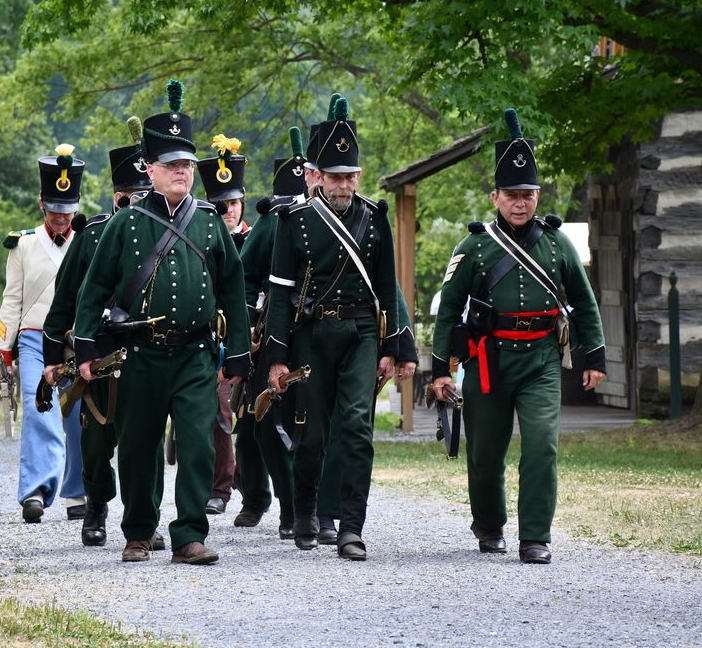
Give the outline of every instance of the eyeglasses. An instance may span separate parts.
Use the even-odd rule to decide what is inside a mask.
[[[194,162],[189,160],[176,160],[165,163],[159,162],[152,162],[153,166],[158,166],[166,169],[171,172],[173,172],[180,169],[188,171],[192,171],[194,167]]]

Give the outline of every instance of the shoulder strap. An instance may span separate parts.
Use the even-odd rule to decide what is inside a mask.
[[[204,255],[183,233],[195,213],[196,207],[196,202],[191,195],[189,204],[174,220],[172,224],[139,206],[133,204],[132,208],[160,223],[167,228],[135,274],[122,295],[122,306],[126,311],[130,311],[133,301],[152,273],[157,259],[166,255],[175,244],[179,237],[183,239],[193,247],[204,262]]]
[[[329,279],[323,288],[320,292],[320,296],[316,301],[322,304],[326,298],[334,289],[343,275],[348,264],[349,254],[344,251]],[[351,235],[356,242],[360,250],[360,245],[368,225],[370,218],[370,210],[363,204],[362,209],[355,219],[351,229]]]
[[[374,290],[366,269],[359,255],[360,247],[348,231],[339,220],[326,206],[319,198],[315,197],[310,200],[310,204],[320,216],[324,222],[338,239],[346,250],[349,256],[355,265],[372,294],[377,311],[379,311],[379,302]]]
[[[187,210],[176,218],[172,223],[141,207],[136,205],[131,208],[142,213],[164,226],[174,234],[164,233],[172,238],[164,249],[163,254],[166,254],[173,246],[178,238],[182,239],[200,258],[204,263],[205,259],[205,255],[195,243],[183,233],[192,218],[197,207],[196,201],[193,200]]]
[[[511,254],[506,254],[501,261],[497,263],[483,280],[479,293],[482,299],[486,298],[488,294],[494,287],[513,267],[517,265],[517,261]],[[524,238],[521,244],[521,248],[528,252],[531,250],[543,233],[544,229],[535,222]]]
[[[554,296],[558,304],[562,308],[566,308],[560,297],[560,291],[553,281],[548,276],[543,268],[537,263],[523,250],[516,245],[498,226],[497,221],[493,221],[486,228],[487,233],[510,255],[527,270],[538,283]]]

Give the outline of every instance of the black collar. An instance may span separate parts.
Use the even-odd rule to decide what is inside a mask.
[[[174,210],[171,211],[169,204],[164,194],[152,189],[148,195],[148,197],[155,208],[160,211],[168,215],[172,219],[182,207],[190,194],[187,194]]]
[[[526,235],[534,224],[535,220],[535,216],[530,219],[523,227],[517,228],[513,227],[502,215],[498,210],[497,217],[498,225],[502,231],[506,233],[509,237],[518,242]]]

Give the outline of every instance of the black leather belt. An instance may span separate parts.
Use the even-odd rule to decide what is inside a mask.
[[[328,305],[318,304],[314,311],[314,319],[323,319],[326,317],[332,317],[338,319],[352,319],[366,317],[375,317],[376,314],[374,306],[368,304],[350,305],[336,304]]]
[[[182,346],[199,339],[204,339],[210,332],[210,327],[206,326],[190,331],[180,331],[167,329],[162,329],[151,326],[144,326],[146,327],[136,329],[133,334],[136,337],[147,340],[156,344],[168,346]]]
[[[556,318],[548,316],[549,317],[532,316],[528,317],[510,316],[498,314],[494,328],[501,330],[526,331],[548,331],[555,328]]]

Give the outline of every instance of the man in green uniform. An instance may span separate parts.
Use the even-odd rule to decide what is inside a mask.
[[[318,545],[317,493],[332,414],[337,406],[344,461],[341,522],[337,544],[340,557],[358,560],[367,558],[362,536],[372,469],[372,415],[376,375],[391,376],[398,349],[397,298],[393,243],[386,210],[354,193],[360,174],[355,123],[347,119],[348,104],[343,98],[336,101],[334,120],[319,123],[318,134],[320,144],[316,163],[321,173],[317,196],[303,205],[280,209],[270,279],[270,302],[266,333],[266,349],[270,362],[269,383],[281,392],[280,378],[293,368],[308,364],[312,369],[307,386],[294,386],[295,415],[296,426],[304,426],[293,460],[294,486],[294,527],[296,547],[310,550]],[[379,339],[379,319],[382,314],[386,322],[383,339]],[[303,399],[305,391],[314,397]]]
[[[504,113],[512,139],[496,143],[495,189],[491,195],[498,217],[492,224],[475,223],[469,228],[472,233],[456,246],[445,274],[433,341],[433,387],[438,399],[445,400],[444,386],[455,387],[448,367],[451,355],[466,361],[463,388],[469,492],[473,521],[471,528],[478,540],[481,553],[506,553],[503,531],[506,518],[504,481],[505,459],[512,433],[514,413],[519,417],[521,447],[518,512],[521,561],[528,563],[549,563],[552,557],[547,545],[556,504],[557,471],[556,466],[560,414],[562,353],[569,359],[568,339],[563,330],[565,294],[573,309],[572,321],[585,354],[583,388],[594,389],[605,377],[605,351],[601,321],[593,292],[573,244],[558,229],[560,221],[552,215],[543,220],[534,216],[540,195],[532,141],[524,139],[514,110]],[[470,296],[466,334],[452,335]]]
[[[218,554],[203,544],[209,529],[205,508],[212,489],[214,457],[212,429],[217,409],[215,368],[219,352],[212,335],[217,308],[221,308],[227,321],[226,354],[218,379],[234,384],[247,376],[250,363],[248,319],[244,297],[243,271],[237,251],[222,220],[209,203],[198,202],[190,195],[195,158],[189,116],[180,112],[183,85],[171,79],[168,86],[170,112],[154,115],[144,122],[143,150],[153,188],[139,204],[124,208],[112,217],[99,244],[78,301],[76,324],[76,356],[83,378],[91,380],[90,361],[99,356],[95,342],[100,326],[103,305],[113,294],[116,304],[137,321],[165,315],[163,326],[144,326],[118,340],[130,353],[120,377],[120,403],[115,422],[118,435],[118,464],[124,512],[122,526],[127,542],[121,558],[125,561],[149,560],[150,539],[158,523],[158,511],[152,497],[156,484],[160,448],[168,414],[179,433],[176,448],[178,467],[175,496],[178,518],[169,524],[174,563],[205,564],[218,560]]]
[[[133,116],[128,122],[135,144],[110,150],[109,154],[113,191],[113,208],[111,213],[99,214],[85,222],[84,217],[76,217],[71,224],[77,236],[58,271],[54,298],[44,324],[43,349],[45,367],[44,376],[49,385],[53,383],[53,370],[64,361],[65,334],[73,328],[78,293],[105,227],[114,213],[121,207],[134,202],[144,195],[151,186],[139,144],[141,137],[141,121]],[[101,424],[83,401],[81,407],[83,472],[82,476],[88,500],[81,533],[82,543],[86,546],[103,546],[107,540],[106,525],[108,502],[116,496],[115,474],[110,464],[117,441],[114,425],[110,422]],[[90,395],[100,413],[108,412],[108,380],[99,380],[91,384]],[[152,540],[152,548],[157,550],[166,548],[162,536],[156,531]],[[162,470],[154,497],[159,507],[163,492]],[[105,347],[103,356],[113,350]]]
[[[280,506],[279,536],[283,539],[293,539],[293,490],[292,457],[280,436],[276,412],[271,412],[258,423],[253,416],[253,406],[256,396],[267,387],[268,369],[265,348],[260,348],[255,355],[255,373],[247,387],[245,415],[237,422],[236,459],[241,471],[242,508],[234,523],[238,526],[255,526],[270,504],[269,474]],[[262,214],[244,244],[241,255],[245,273],[246,296],[251,323],[267,316],[258,309],[261,294],[268,295],[271,264],[277,220],[276,212],[280,207],[304,202],[305,186],[301,134],[296,126],[289,130],[291,146],[291,156],[274,159],[273,198],[260,200],[257,209]]]
[[[342,510],[341,497],[341,490],[343,459],[340,435],[335,432],[338,428],[338,410],[335,409],[330,425],[330,440],[325,452],[324,464],[318,491],[318,515],[319,531],[318,540],[319,544],[337,544],[338,537],[335,520],[340,519]],[[418,361],[413,333],[406,303],[398,284],[397,289],[398,296],[399,350],[395,367],[395,376],[398,381],[413,377]],[[308,193],[312,195],[316,193],[315,187],[320,178],[316,162],[318,154],[318,124],[312,124],[306,153],[308,159],[304,164]],[[333,120],[336,101],[342,96],[335,92],[330,99],[327,121]],[[372,202],[367,197],[357,194],[365,200]]]
[[[339,427],[337,410],[335,409],[330,426],[330,441],[325,453],[324,464],[318,492],[318,517],[320,529],[318,539],[319,544],[336,544],[338,537],[335,520],[340,519],[342,514],[341,487],[343,472],[343,447],[341,438],[337,431]],[[395,383],[412,378],[419,360],[406,302],[398,284],[398,298],[399,348],[395,366]]]

